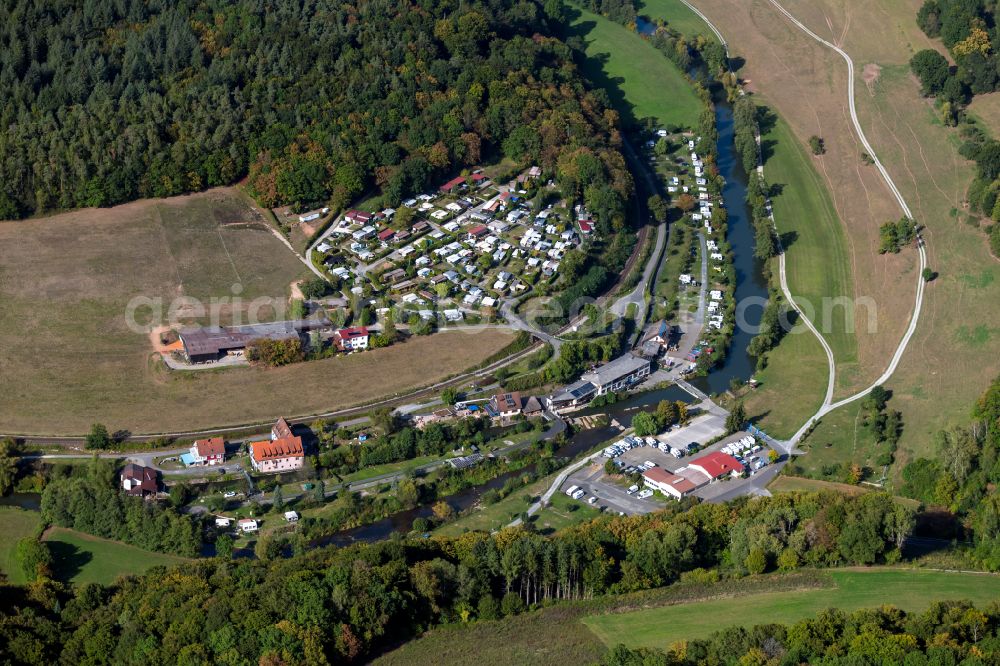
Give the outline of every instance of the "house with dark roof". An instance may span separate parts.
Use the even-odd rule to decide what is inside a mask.
[[[286,436],[277,439],[254,442],[250,443],[251,462],[254,470],[259,473],[273,473],[290,471],[302,468],[304,463],[304,452],[301,437],[293,436]]]
[[[147,497],[155,496],[159,489],[157,477],[157,471],[153,468],[140,465],[133,463],[128,463],[123,469],[120,476],[122,487],[130,496]]]
[[[489,412],[495,417],[503,419],[512,418],[522,413],[522,402],[520,393],[516,392],[508,392],[506,393],[499,393],[492,396],[488,404]]]

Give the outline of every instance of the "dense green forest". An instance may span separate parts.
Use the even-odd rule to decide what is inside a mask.
[[[1000,52],[993,46],[1000,43],[1000,28],[997,24],[996,3],[982,0],[925,0],[917,15],[918,26],[931,38],[940,38],[956,63],[954,67],[937,51],[930,49],[921,50],[911,60],[911,69],[920,81],[923,94],[937,98],[937,108],[943,122],[951,126],[959,125],[963,142],[960,148],[961,155],[977,163],[977,177],[970,187],[967,196],[972,209],[996,222],[1000,222],[1000,142],[991,137],[966,116],[965,110],[974,95],[989,93],[1000,89]],[[1000,224],[995,224],[988,231],[992,251],[1000,257]],[[988,128],[995,134],[1000,128]]]
[[[15,0],[0,7],[0,196],[0,219],[74,207],[111,205],[139,197],[168,196],[249,178],[249,188],[264,206],[290,202],[299,208],[328,200],[340,207],[370,188],[381,187],[390,203],[472,165],[504,157],[553,169],[565,190],[591,201],[606,215],[620,213],[632,189],[632,179],[618,150],[617,117],[598,96],[586,91],[566,45],[554,37],[564,9],[558,0],[421,0],[404,4],[389,0],[278,2],[265,0],[139,1],[133,0]]]
[[[841,564],[869,564],[895,561],[913,523],[913,512],[881,493],[852,498],[830,493],[742,499],[726,505],[684,503],[648,516],[604,518],[546,537],[521,527],[490,534],[475,531],[456,538],[402,539],[338,549],[332,547],[309,550],[285,559],[272,552],[262,560],[213,558],[170,570],[157,569],[106,588],[90,585],[69,589],[43,575],[27,586],[0,588],[0,662],[88,664],[212,663],[225,664],[317,664],[359,662],[438,623],[471,621],[515,614],[540,604],[665,586],[696,569],[714,568],[722,576]]]
[[[620,645],[612,649],[601,662],[601,666],[679,666],[736,664],[747,665],[822,664],[826,666],[851,666],[897,664],[908,666],[934,666],[996,664],[1000,659],[1000,607],[994,604],[980,610],[965,602],[935,602],[924,613],[910,613],[891,607],[859,610],[848,614],[834,608],[789,626],[777,624],[760,624],[748,629],[740,627],[725,628],[704,640],[688,641],[667,652],[642,648],[630,649]]]

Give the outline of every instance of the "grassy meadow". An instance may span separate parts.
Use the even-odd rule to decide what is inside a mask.
[[[40,523],[39,513],[8,506],[0,506],[0,561],[0,573],[6,576],[11,582],[19,584],[24,583],[25,579],[15,556],[16,545],[19,540],[34,534]]]
[[[909,611],[923,611],[935,600],[969,600],[982,606],[994,601],[1000,593],[1000,576],[911,570],[875,569],[871,570],[836,570],[829,573],[831,585],[825,588],[755,594],[672,605],[629,612],[595,615],[583,619],[583,623],[609,647],[621,642],[633,647],[666,648],[677,641],[704,638],[718,629],[733,625],[749,627],[761,623],[792,623],[832,607],[847,611],[887,604]]]
[[[587,78],[597,86],[606,89],[613,104],[627,124],[634,124],[645,118],[654,118],[658,124],[695,127],[702,105],[686,78],[667,58],[635,32],[621,25],[573,5],[569,10],[575,15],[570,30],[571,34],[581,37],[586,43],[587,61],[582,65]]]
[[[119,576],[140,574],[155,566],[170,566],[189,561],[182,557],[148,551],[123,543],[93,536],[65,528],[53,527],[46,531],[44,538],[53,553],[55,575],[58,580],[75,584],[95,583],[112,584]]]
[[[647,17],[654,21],[658,19],[666,22],[669,27],[688,37],[700,36],[711,41],[717,41],[717,38],[705,22],[679,0],[640,0],[637,4],[637,14]]]

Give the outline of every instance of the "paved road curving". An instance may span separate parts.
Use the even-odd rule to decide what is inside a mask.
[[[800,315],[804,323],[820,342],[826,355],[829,369],[827,389],[821,408],[786,442],[780,442],[790,451],[801,438],[821,417],[840,407],[865,397],[875,386],[885,383],[895,371],[916,329],[922,307],[925,284],[922,274],[927,264],[924,245],[918,245],[920,268],[918,272],[914,307],[906,330],[885,371],[867,388],[837,402],[832,401],[836,377],[836,368],[832,350],[823,336],[796,304],[787,283],[785,257],[783,249],[779,255],[779,277],[784,296]],[[844,50],[813,32],[775,0],[768,0],[776,9],[797,27],[815,40],[839,54],[848,65],[848,78],[847,91],[851,120],[857,135],[906,216],[913,220],[913,214],[895,183],[873,149],[866,136],[857,117],[855,101],[854,62]],[[719,39],[728,54],[728,45],[718,28],[698,9],[686,0],[680,0],[704,21]],[[774,224],[774,217],[769,203],[769,217]],[[763,164],[758,164],[758,172],[763,175]]]
[[[922,274],[927,264],[924,245],[918,245],[920,268],[918,272],[914,307],[906,330],[885,371],[867,388],[851,396],[836,402],[832,402],[832,396],[829,390],[822,406],[812,418],[795,435],[791,441],[796,442],[815,421],[831,411],[868,395],[875,386],[885,383],[895,371],[915,331],[922,307],[925,283]],[[913,214],[895,183],[873,149],[866,136],[857,117],[855,101],[855,67],[852,59],[843,49],[816,34],[790,13],[775,0],[769,0],[773,6],[796,26],[812,38],[839,54],[848,65],[848,77],[847,90],[851,120],[857,135],[906,216],[913,220]],[[833,372],[831,372],[831,384],[833,380]],[[819,336],[820,340],[826,345],[824,340]]]

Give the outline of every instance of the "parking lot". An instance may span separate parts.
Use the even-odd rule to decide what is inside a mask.
[[[592,496],[597,498],[596,505],[610,512],[619,512],[627,515],[642,514],[658,510],[664,506],[662,498],[638,497],[639,493],[627,493],[627,484],[622,483],[621,477],[608,477],[604,472],[604,464],[607,458],[599,457],[596,462],[583,468],[569,476],[559,491],[564,492],[572,486],[577,486],[586,493],[580,500],[586,503]],[[639,466],[649,462],[669,472],[675,472],[703,455],[724,449],[730,444],[748,436],[747,432],[740,431],[694,453],[679,458],[652,445],[637,446],[614,458],[626,468]],[[745,479],[727,479],[708,484],[694,491],[692,495],[707,501],[721,501],[745,494],[760,494],[773,476],[775,465],[769,465],[753,472]],[[701,445],[725,433],[724,417],[708,413],[696,417],[688,426],[666,432],[654,439],[685,452],[690,444]],[[761,450],[748,456],[766,461],[769,450],[765,442],[758,440]]]

